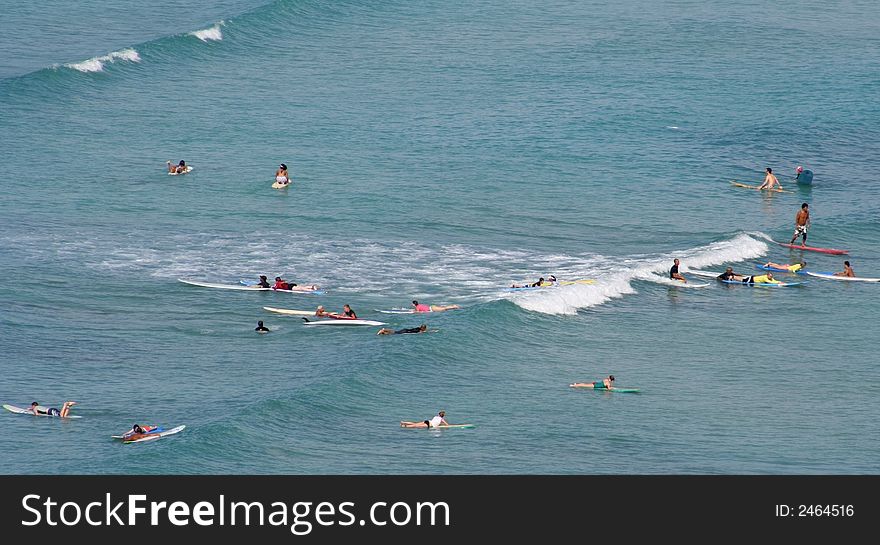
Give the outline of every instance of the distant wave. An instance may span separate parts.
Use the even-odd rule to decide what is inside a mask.
[[[119,62],[141,62],[142,58],[133,46],[101,56],[91,58],[81,62],[64,64],[63,66],[84,73],[102,72],[108,64]],[[140,48],[144,47],[148,48],[164,41],[179,39],[183,36],[193,36],[204,42],[223,40],[221,27],[225,25],[225,21],[220,21],[211,27],[183,34],[179,34],[144,43],[136,46]]]
[[[82,62],[65,64],[64,66],[81,72],[101,72],[107,63],[113,63],[117,61],[140,62],[141,59],[137,51],[132,48],[128,48],[120,51],[113,52],[107,55],[92,58]]]
[[[188,34],[194,36],[204,42],[211,41],[219,41],[223,39],[221,28],[225,23],[221,21],[210,28],[191,32]]]

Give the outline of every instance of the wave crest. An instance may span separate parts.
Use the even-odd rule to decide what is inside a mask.
[[[65,64],[64,66],[78,71],[87,73],[103,71],[105,64],[115,62],[119,60],[131,62],[140,62],[140,57],[137,51],[131,48],[129,48],[115,52],[102,56],[92,58],[82,62]]]
[[[211,41],[219,41],[223,39],[221,28],[225,23],[222,21],[207,29],[199,30],[188,33],[204,42]]]

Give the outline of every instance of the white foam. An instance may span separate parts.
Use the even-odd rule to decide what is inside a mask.
[[[99,72],[103,70],[106,63],[112,63],[118,60],[133,62],[140,62],[140,57],[136,50],[129,48],[120,51],[114,52],[104,56],[96,57],[77,63],[65,64],[66,67],[83,72]]]
[[[179,277],[199,278],[208,281],[234,283],[260,274],[279,275],[302,284],[318,284],[335,294],[351,294],[386,297],[389,306],[405,305],[414,298],[435,304],[454,303],[469,305],[506,299],[524,309],[549,314],[570,315],[637,292],[631,282],[641,280],[655,281],[667,275],[674,256],[681,259],[682,271],[750,260],[767,253],[767,244],[752,237],[766,236],[761,233],[739,234],[731,238],[695,248],[652,255],[625,256],[546,254],[522,250],[505,250],[456,244],[442,245],[428,243],[366,240],[337,240],[267,231],[242,235],[217,236],[216,232],[179,234],[153,241],[149,247],[133,247],[124,234],[114,237],[88,238],[72,232],[70,237],[19,236],[5,242],[26,255],[49,252],[56,257],[84,260],[87,266],[97,272],[149,278],[172,283]],[[576,284],[523,292],[504,291],[511,283],[521,283],[552,274],[561,280],[596,279],[594,284]]]
[[[206,29],[190,32],[189,34],[196,37],[204,42],[211,41],[219,41],[223,39],[221,28],[225,23],[221,21],[212,27]]]
[[[731,239],[663,256],[647,256],[609,259],[610,266],[605,264],[590,271],[581,270],[579,275],[596,279],[596,284],[563,286],[527,292],[519,292],[509,298],[516,304],[526,309],[549,314],[575,314],[577,310],[598,306],[612,299],[637,292],[630,283],[634,280],[643,280],[665,284],[665,278],[657,275],[667,273],[675,256],[680,259],[683,273],[690,267],[696,269],[722,263],[743,261],[761,256],[767,252],[767,245],[747,234],[739,234]],[[569,274],[555,273],[560,278],[572,278]],[[755,237],[764,233],[754,233]]]

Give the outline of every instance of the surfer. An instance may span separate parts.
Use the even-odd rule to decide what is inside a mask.
[[[156,426],[151,426],[147,425],[141,426],[137,424],[133,424],[132,429],[127,432],[123,434],[123,438],[126,439],[130,438],[135,435],[144,435],[148,434],[157,428]]]
[[[511,285],[511,288],[517,288],[538,287],[549,286],[556,282],[556,277],[551,274],[547,281],[544,277],[540,277],[538,281],[530,284],[528,283],[520,285],[514,284]]]
[[[401,422],[401,427],[410,428],[436,428],[442,426],[449,426],[449,423],[445,419],[445,411],[441,410],[438,414],[431,419],[420,422]]]
[[[275,182],[281,185],[286,185],[290,183],[287,166],[283,163],[281,163],[275,174]]]
[[[30,405],[30,411],[35,415],[42,415],[68,417],[71,406],[77,403],[73,401],[68,401],[64,402],[61,409],[44,407],[35,401]]]
[[[746,276],[742,278],[742,283],[747,284],[756,284],[763,283],[778,284],[782,282],[776,280],[773,276],[772,272],[768,272],[768,273],[764,275]]]
[[[849,261],[844,261],[844,271],[834,273],[834,276],[855,277],[855,275]]]
[[[450,310],[454,309],[458,309],[461,307],[458,305],[434,305],[420,304],[417,300],[413,300],[412,305],[414,308],[415,312],[436,312]]]
[[[261,333],[265,333],[271,331],[266,327],[264,326],[264,322],[260,320],[258,323],[257,327],[255,329],[256,332]]]
[[[265,288],[271,288],[272,286],[268,281],[266,275],[260,275],[259,279],[260,279],[257,285],[260,287]]]
[[[178,174],[185,173],[187,169],[186,164],[184,160],[180,160],[178,164],[174,165],[171,161],[166,161],[168,168],[168,172],[174,174]]]
[[[674,258],[674,263],[670,270],[670,278],[673,279],[682,281],[686,283],[687,279],[679,272],[680,261],[678,258]]]
[[[342,317],[343,317],[347,319],[357,319],[357,315],[356,314],[348,304],[343,305],[343,310]]]
[[[807,230],[810,225],[809,208],[808,203],[803,203],[796,216],[796,227],[792,238],[789,244],[794,244],[795,240],[802,235],[803,239],[801,246],[806,246],[807,234]]]
[[[569,386],[571,387],[593,388],[595,389],[612,389],[615,378],[613,375],[609,375],[608,377],[600,381],[597,381],[585,383],[574,383]]]
[[[285,281],[280,277],[276,277],[274,286],[271,287],[276,290],[291,290],[298,284],[293,283],[289,283]]]
[[[427,324],[423,324],[418,327],[410,328],[406,328],[397,330],[393,330],[389,328],[383,328],[378,331],[376,335],[381,335],[419,333],[423,333],[427,331]]]
[[[781,264],[772,262],[768,262],[763,266],[778,269],[782,269],[787,270],[794,273],[802,269],[806,266],[806,261],[801,261],[800,263],[794,264]]]
[[[326,311],[322,305],[320,305],[316,308],[315,315],[316,316],[328,316],[331,314]]]
[[[769,166],[766,169],[766,174],[765,178],[763,182],[758,188],[759,190],[768,189],[772,189],[777,186],[781,191],[782,187],[777,178],[772,174],[772,170]]]
[[[727,269],[721,274],[716,277],[717,279],[722,280],[727,280],[742,281],[745,276],[734,273],[732,267],[727,267]]]

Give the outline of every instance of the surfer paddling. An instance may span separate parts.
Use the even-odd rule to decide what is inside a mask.
[[[515,283],[511,285],[511,288],[541,287],[550,286],[556,283],[557,279],[554,275],[550,275],[545,281],[545,277],[540,277],[538,281],[530,284],[528,283],[520,285],[515,284]]]
[[[781,264],[772,262],[768,262],[763,266],[765,267],[784,270],[791,272],[798,272],[806,266],[806,261],[801,261],[800,263],[794,264]]]
[[[388,328],[383,328],[378,331],[376,335],[406,334],[412,334],[423,333],[427,332],[427,325],[423,324],[418,327],[395,330]]]
[[[733,268],[728,266],[725,271],[721,274],[716,277],[717,279],[722,280],[727,280],[742,281],[745,276],[734,273]]]
[[[295,283],[285,281],[280,276],[275,278],[275,284],[271,286],[273,290],[280,291],[315,291],[319,290],[319,286],[315,285],[299,285]],[[261,276],[261,280],[265,277]]]
[[[134,424],[131,429],[122,436],[123,439],[128,439],[133,438],[137,436],[142,436],[147,435],[157,429],[157,426],[152,426],[146,425],[142,426],[138,424]]]
[[[803,238],[801,246],[806,246],[807,234],[807,230],[810,226],[809,207],[808,203],[803,203],[796,216],[796,224],[793,236],[789,244],[793,244],[798,237],[802,236]]]
[[[441,410],[438,414],[429,420],[425,420],[421,422],[405,421],[400,422],[401,427],[408,428],[436,428],[444,426],[449,426],[449,424],[445,419],[445,411]]]
[[[64,402],[61,409],[44,407],[35,401],[30,405],[30,411],[35,415],[42,415],[66,417],[69,416],[70,408],[77,403],[73,401],[68,401]]]
[[[613,375],[609,375],[608,377],[600,381],[589,382],[585,383],[576,383],[570,384],[570,387],[581,388],[608,389],[612,389],[615,378]]]
[[[458,305],[436,305],[420,304],[416,299],[411,302],[415,312],[437,312],[455,309],[459,309],[461,307]]]

